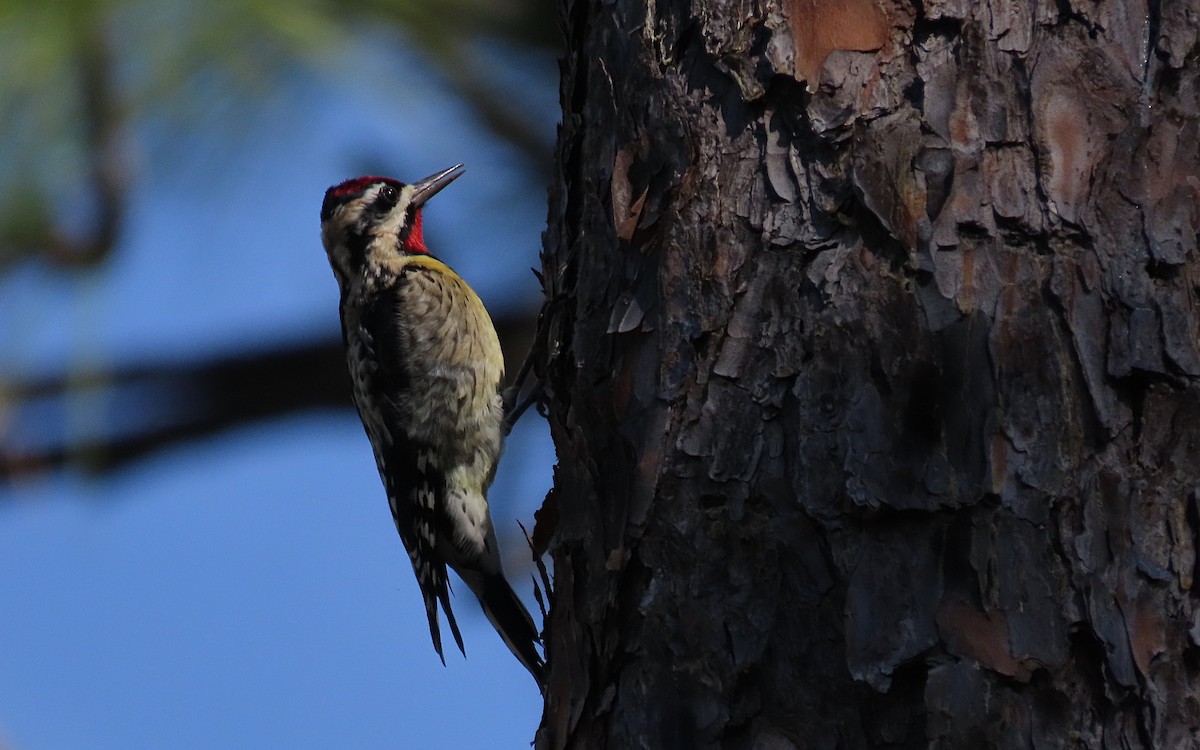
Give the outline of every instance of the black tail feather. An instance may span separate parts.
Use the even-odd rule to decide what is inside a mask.
[[[545,687],[545,662],[535,647],[540,638],[531,616],[501,573],[488,577],[484,582],[483,589],[479,598],[485,614],[511,651],[533,676],[541,689]]]
[[[450,605],[448,584],[444,571],[440,579],[434,586],[435,591],[425,590],[423,594],[431,636],[435,650],[445,667],[445,662],[443,650],[436,602],[440,601],[448,623],[457,646],[465,657],[465,649],[463,640]]]

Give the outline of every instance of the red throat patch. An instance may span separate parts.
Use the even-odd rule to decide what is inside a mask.
[[[411,226],[408,230],[404,245],[405,252],[414,253],[427,254],[428,250],[423,240],[422,223],[422,213],[421,209],[417,209],[414,213]]]

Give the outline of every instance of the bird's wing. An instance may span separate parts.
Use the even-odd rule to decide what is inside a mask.
[[[444,662],[436,604],[440,600],[457,646],[465,653],[462,639],[449,602],[446,565],[436,551],[439,528],[437,507],[446,493],[445,477],[437,463],[438,455],[433,446],[412,439],[405,425],[400,394],[409,387],[409,376],[399,329],[401,297],[399,286],[379,294],[361,310],[359,322],[361,337],[369,358],[377,366],[368,378],[366,394],[371,401],[370,408],[360,410],[377,416],[364,416],[364,423],[377,418],[381,423],[367,426],[380,467],[395,524],[410,557],[424,600],[435,649]]]

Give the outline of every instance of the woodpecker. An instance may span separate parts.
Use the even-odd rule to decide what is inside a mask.
[[[540,640],[531,616],[504,578],[496,535],[486,498],[502,448],[502,353],[494,326],[480,299],[460,276],[429,252],[422,234],[422,209],[427,201],[464,172],[460,164],[408,185],[386,177],[369,176],[348,180],[326,190],[321,210],[322,241],[340,290],[340,313],[344,344],[355,404],[371,444],[398,533],[408,552],[423,598],[434,648],[445,664],[437,608],[439,601],[456,643],[465,656],[462,638],[450,605],[447,565],[455,571],[480,601],[483,611],[519,661],[544,685],[544,662],[534,646]]]

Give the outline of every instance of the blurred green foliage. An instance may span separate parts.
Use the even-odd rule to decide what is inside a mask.
[[[135,2],[116,0],[0,0],[0,266],[22,256],[39,255],[70,265],[91,265],[107,257],[119,230],[137,158],[128,151],[131,122],[154,117],[181,129],[204,119],[206,104],[193,100],[198,81],[216,78],[223,93],[251,101],[272,87],[280,75],[302,67],[323,69],[364,34],[381,34],[416,52],[475,109],[484,123],[536,164],[548,160],[549,150],[523,118],[520,93],[505,88],[479,54],[479,42],[490,39],[523,48],[548,49],[557,44],[555,12],[551,0],[377,0],[370,2],[251,0],[167,0]]]

